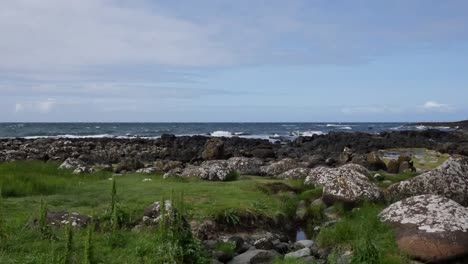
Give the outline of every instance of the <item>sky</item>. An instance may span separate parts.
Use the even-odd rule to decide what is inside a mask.
[[[0,14],[0,122],[289,122],[452,121],[468,118],[468,1],[394,0],[343,1],[285,0],[165,0],[2,0]]]

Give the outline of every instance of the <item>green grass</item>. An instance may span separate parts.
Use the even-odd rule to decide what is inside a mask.
[[[172,198],[174,194],[184,194],[185,216],[190,220],[200,221],[222,215],[234,225],[242,221],[247,212],[249,217],[265,219],[278,219],[295,213],[295,200],[284,193],[272,194],[262,192],[257,186],[276,182],[289,183],[284,181],[258,177],[241,176],[238,180],[226,182],[212,182],[195,179],[185,179],[175,178],[163,179],[161,175],[149,175],[131,174],[115,177],[117,193],[116,198],[120,224],[113,232],[108,223],[114,217],[110,215],[111,201],[112,173],[101,173],[89,175],[73,175],[70,171],[57,169],[58,164],[37,162],[13,162],[0,164],[0,181],[4,198],[0,210],[4,217],[0,223],[6,238],[0,244],[0,263],[49,263],[50,259],[62,257],[58,254],[66,249],[66,236],[65,229],[53,229],[51,235],[46,237],[57,238],[51,240],[42,235],[40,229],[31,224],[33,219],[40,219],[41,211],[41,199],[47,203],[47,209],[51,211],[62,211],[77,212],[98,217],[102,222],[93,234],[93,253],[96,263],[154,263],[155,240],[163,241],[161,237],[156,236],[154,230],[132,231],[132,226],[141,220],[145,208],[157,201]],[[88,238],[88,230],[73,230],[73,254],[71,258],[81,262],[85,258]],[[177,251],[181,244],[176,236],[171,241],[176,241],[174,245],[167,244],[159,250],[166,252]],[[197,251],[195,243],[191,243],[187,250]],[[142,181],[148,178],[152,181]]]
[[[306,190],[299,195],[298,199],[306,201],[311,202],[321,197],[323,193],[323,188],[316,188],[312,189]]]
[[[383,172],[378,172],[383,176],[383,180],[381,181],[376,182],[380,187],[385,188],[391,185],[392,184],[411,179],[412,178],[420,174],[421,173],[415,172],[409,172],[398,174],[391,174]],[[391,182],[392,183],[385,183],[382,181],[387,181],[387,180]]]
[[[58,163],[46,163],[38,161],[22,161],[20,162],[12,162],[0,164],[0,185],[3,197],[20,197],[32,195],[47,195],[66,192],[68,190],[73,187],[95,181],[95,180],[102,179],[109,175],[108,173],[96,173],[92,175],[72,175],[70,171],[66,170],[57,170]]]
[[[393,233],[389,227],[381,222],[378,218],[378,214],[382,209],[382,205],[364,204],[359,210],[352,212],[348,212],[343,220],[330,227],[322,229],[318,235],[317,240],[320,246],[327,248],[336,252],[343,250],[350,249],[354,252],[353,256],[352,263],[407,263],[408,259],[398,250]]]

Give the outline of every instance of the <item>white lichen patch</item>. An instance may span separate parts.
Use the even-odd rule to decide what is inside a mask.
[[[305,181],[305,185],[318,185],[322,186],[329,182],[334,180],[339,177],[343,177],[349,180],[366,180],[368,179],[367,175],[370,173],[365,168],[359,165],[355,164],[347,164],[337,168],[318,167],[311,169]]]
[[[386,222],[402,224],[412,224],[416,225],[418,229],[428,233],[445,232],[456,232],[454,231],[468,232],[468,209],[449,199],[441,196],[433,195],[419,195],[394,203],[381,212],[380,215],[382,221]]]

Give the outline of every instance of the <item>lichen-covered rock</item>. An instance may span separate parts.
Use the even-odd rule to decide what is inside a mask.
[[[291,169],[299,167],[300,165],[298,162],[293,159],[289,158],[286,158],[279,161],[278,161],[266,166],[262,166],[261,169],[262,174],[269,176],[276,176]]]
[[[368,176],[371,176],[366,169],[359,165],[353,164],[349,164],[336,168],[317,167],[311,170],[305,181],[305,185],[310,185],[323,186],[323,201],[327,204],[332,204],[336,202],[342,202],[351,204],[355,204],[365,200],[377,201],[383,199],[383,194],[379,187],[369,180]],[[363,174],[365,172],[367,176]]]
[[[219,159],[223,158],[224,154],[224,141],[219,138],[210,138],[206,143],[204,147],[204,149],[202,153],[202,158],[205,160],[212,160]]]
[[[162,203],[158,201],[157,201],[145,209],[143,219],[142,217],[142,222],[146,225],[154,225],[158,224],[161,220],[162,219],[162,215],[161,213],[163,209]],[[170,200],[166,200],[164,203],[164,209],[166,212],[166,216],[169,215],[170,209],[171,211],[172,204]]]
[[[372,179],[372,176],[370,172],[364,166],[357,164],[353,163],[350,163],[340,166],[341,169],[350,169],[358,172],[362,174],[368,178],[368,179]]]
[[[95,172],[95,169],[91,167],[83,166],[78,166],[73,172],[73,174],[81,175],[82,174],[90,174]]]
[[[295,169],[291,169],[275,177],[282,179],[305,179],[308,175],[310,171],[310,169],[308,168],[293,168]]]
[[[135,172],[137,173],[142,174],[149,174],[154,173],[158,171],[156,168],[152,167],[149,167],[145,168],[139,169]]]
[[[310,170],[308,175],[305,180],[305,185],[311,185],[324,186],[328,182],[338,177],[344,176],[349,179],[360,178],[367,179],[372,177],[368,171],[363,166],[355,164],[347,164],[337,168],[319,167],[314,168]]]
[[[261,173],[261,169],[260,169],[264,164],[264,163],[261,159],[257,158],[235,157],[231,158],[227,160],[227,165],[242,175],[260,175]]]
[[[231,168],[227,166],[223,166],[219,164],[212,164],[214,165],[194,166],[187,166],[180,175],[183,177],[196,177],[204,180],[215,181],[225,181],[230,179],[236,172]]]
[[[173,169],[177,168],[181,168],[183,167],[183,163],[179,161],[169,160],[158,160],[154,162],[153,167],[158,171],[162,171],[167,172]]]
[[[181,168],[175,168],[173,169],[172,169],[165,173],[163,176],[164,179],[171,177],[181,177],[182,172],[183,174],[183,169]]]
[[[75,228],[81,227],[86,227],[90,222],[91,224],[92,218],[89,216],[85,215],[74,212],[71,213],[67,212],[48,212],[47,215],[47,221],[50,226],[59,227],[64,227],[68,225],[71,220],[71,222],[72,227],[77,227]]]
[[[408,180],[391,185],[388,190],[388,197],[390,201],[397,201],[412,196],[424,194],[432,194],[444,196],[457,202],[464,206],[468,206],[468,158],[464,157],[458,158],[450,158],[437,168],[427,172]]]
[[[81,166],[85,166],[85,163],[77,159],[73,158],[67,158],[59,167],[58,169],[62,169],[75,170],[76,168]]]
[[[219,235],[217,233],[218,229],[217,225],[214,221],[208,220],[205,221],[201,223],[200,223],[193,221],[190,224],[192,233],[199,239],[202,240],[215,240],[217,239]]]
[[[334,204],[337,202],[354,205],[365,200],[374,201],[378,201],[383,200],[383,193],[379,187],[370,181],[366,178],[354,176],[350,178],[344,175],[333,179],[334,180],[329,181],[324,185],[322,199],[327,204]]]
[[[449,199],[441,196],[433,195],[419,195],[402,200],[391,205],[380,213],[381,220],[390,224],[395,229],[398,247],[411,256],[425,261],[436,262],[448,260],[456,257],[468,255],[468,209]]]

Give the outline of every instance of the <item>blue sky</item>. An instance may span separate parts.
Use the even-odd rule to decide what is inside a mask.
[[[137,122],[206,121],[305,121],[437,121],[468,119],[468,1],[384,1],[236,0],[159,1],[141,0],[128,1],[118,0],[4,0],[0,12],[0,122],[51,121],[133,121]]]

